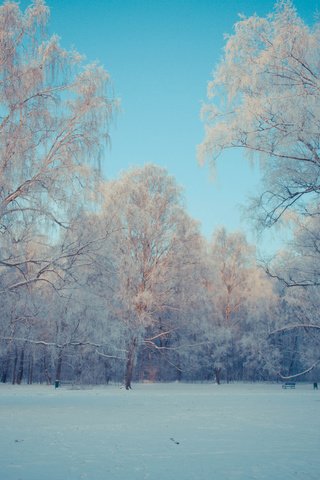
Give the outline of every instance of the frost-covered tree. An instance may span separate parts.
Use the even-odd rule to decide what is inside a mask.
[[[320,285],[320,217],[316,214],[315,216],[297,217],[291,222],[292,228],[292,237],[285,250],[281,251],[269,264],[265,266],[270,276],[274,277],[282,282],[287,288],[302,287],[314,287],[319,289]]]
[[[255,15],[248,18],[243,18],[234,26],[234,33],[227,38],[223,59],[217,67],[208,86],[208,104],[203,107],[203,114],[206,130],[205,138],[199,149],[199,155],[202,162],[209,158],[213,162],[224,150],[234,148],[242,150],[250,157],[257,157],[261,159],[261,168],[264,173],[262,193],[255,203],[257,219],[260,225],[271,226],[287,211],[294,209],[302,213],[319,213],[319,186],[320,164],[319,158],[320,136],[320,94],[319,90],[320,70],[320,25],[318,21],[310,27],[300,18],[290,0],[281,0],[277,2],[273,13],[264,18]],[[312,200],[317,200],[310,206],[306,205]]]
[[[236,351],[238,347],[236,337],[240,329],[240,324],[244,317],[244,309],[252,288],[252,275],[255,265],[255,252],[253,247],[248,244],[243,234],[239,232],[228,234],[223,227],[215,232],[211,245],[211,261],[213,277],[212,284],[212,293],[217,312],[214,322],[215,326],[213,333],[214,339],[214,344],[212,356],[214,364],[214,369],[217,381],[219,384],[222,369],[230,369],[230,363],[236,355]]]
[[[120,179],[109,184],[105,197],[104,216],[112,220],[113,232],[109,238],[107,251],[112,252],[111,264],[114,270],[109,272],[113,280],[113,294],[108,307],[124,328],[126,347],[125,387],[130,389],[136,356],[141,345],[159,347],[157,342],[171,334],[174,329],[173,321],[175,312],[186,311],[190,301],[187,285],[192,281],[192,275],[201,241],[197,225],[184,211],[180,189],[173,178],[169,176],[165,170],[152,165],[148,165],[142,168],[137,168],[122,175]]]
[[[276,282],[271,279],[261,267],[256,267],[250,271],[250,282],[251,286],[246,297],[245,304],[244,317],[241,322],[241,335],[238,347],[240,360],[243,372],[243,378],[250,380],[264,379],[275,379],[280,368],[281,362],[281,356],[277,345],[270,341],[270,333],[282,324],[282,317],[283,313],[281,297],[278,291]]]
[[[4,358],[13,358],[13,352],[23,352],[23,345],[38,345],[53,342],[60,343],[52,334],[52,329],[47,320],[51,317],[40,302],[40,298],[47,299],[54,313],[56,305],[62,306],[66,289],[74,288],[80,276],[79,269],[90,248],[90,243],[81,241],[79,236],[70,233],[75,224],[74,218],[78,211],[96,203],[97,175],[102,149],[108,136],[108,126],[115,108],[108,73],[98,64],[84,65],[82,57],[74,50],[68,51],[62,48],[56,35],[49,36],[47,32],[49,9],[43,0],[36,0],[23,12],[18,3],[9,0],[0,6],[0,249],[0,302],[6,305],[6,314],[1,317],[1,328],[4,339]]]
[[[207,132],[198,154],[202,162],[210,159],[212,163],[225,149],[239,149],[251,158],[259,158],[263,174],[261,194],[253,201],[251,212],[259,227],[269,227],[286,216],[299,223],[300,233],[294,237],[295,247],[277,259],[277,267],[268,264],[267,269],[271,275],[281,280],[287,287],[308,288],[317,290],[319,283],[319,256],[317,227],[319,212],[319,195],[320,102],[319,85],[320,73],[320,25],[318,20],[309,27],[299,16],[290,0],[279,0],[271,14],[264,18],[255,15],[248,18],[243,18],[234,26],[234,34],[229,36],[226,43],[224,57],[216,69],[208,87],[209,103],[202,109]],[[301,336],[310,322],[299,321],[294,315],[288,320],[286,312],[282,311],[284,322],[280,331],[298,332],[293,323],[301,323]],[[316,325],[312,330],[313,334],[317,329]]]
[[[271,337],[273,341],[278,341],[284,344],[286,349],[291,351],[291,358],[296,360],[285,364],[280,372],[281,376],[294,377],[313,370],[319,364],[320,324],[318,315],[320,304],[320,256],[319,215],[296,219],[294,233],[288,249],[282,252],[266,267],[270,276],[275,278],[283,285],[285,304],[286,308],[282,312],[280,324],[274,330]],[[291,342],[290,347],[286,346]]]
[[[246,299],[250,291],[251,283],[249,275],[255,265],[255,251],[254,247],[248,244],[244,235],[239,232],[228,234],[225,228],[220,228],[214,234],[211,246],[211,251],[213,266],[215,271],[216,279],[220,284],[221,289],[218,295],[217,302],[221,305],[223,322],[226,326],[234,322],[234,318]]]
[[[61,228],[69,227],[70,213],[82,202],[85,190],[92,190],[95,174],[90,165],[96,168],[101,147],[108,136],[108,124],[114,109],[114,103],[109,92],[110,81],[107,72],[97,64],[84,66],[80,55],[75,50],[69,51],[62,48],[56,35],[49,37],[46,33],[49,10],[43,0],[35,0],[24,12],[20,10],[18,3],[7,1],[0,8],[0,236],[1,251],[0,258],[0,273],[7,273],[0,290],[11,289],[46,279],[46,259],[24,252],[23,244],[36,236],[42,236],[42,243],[56,241]],[[20,244],[19,253],[15,253],[15,244]],[[15,279],[11,278],[9,271],[14,271]]]
[[[277,297],[273,290],[272,281],[261,268],[257,266],[254,247],[248,243],[245,237],[241,232],[227,233],[224,228],[220,228],[214,234],[210,247],[209,263],[211,270],[211,275],[208,288],[213,306],[211,321],[207,321],[207,344],[205,348],[210,359],[217,383],[219,383],[222,375],[229,379],[251,378],[255,375],[260,375],[263,370],[272,371],[263,364],[269,362],[265,347],[268,343],[268,335],[275,326],[272,317],[277,301]],[[261,359],[254,364],[253,360],[255,356]],[[254,375],[249,372],[255,370]]]

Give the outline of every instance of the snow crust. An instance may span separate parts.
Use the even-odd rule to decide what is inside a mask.
[[[297,385],[296,390],[283,390],[280,384],[232,384],[219,386],[211,384],[138,384],[129,392],[114,386],[74,389],[66,386],[56,390],[50,386],[23,386],[0,385],[0,480],[77,480],[81,479],[100,480],[252,480],[285,480],[289,479],[316,480],[320,479],[320,414],[320,391],[313,391],[311,384]]]

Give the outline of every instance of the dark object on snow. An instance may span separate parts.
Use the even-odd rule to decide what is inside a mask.
[[[282,388],[285,389],[289,388],[290,389],[295,389],[296,383],[294,382],[287,382],[283,384],[282,383]]]
[[[175,439],[171,437],[170,440],[172,441],[177,445],[179,445],[181,443],[175,440]]]
[[[316,382],[313,383],[313,388],[314,390],[318,390],[318,383]]]
[[[55,384],[55,390],[57,387],[58,389],[60,385],[60,381],[58,380],[56,380],[54,386]]]

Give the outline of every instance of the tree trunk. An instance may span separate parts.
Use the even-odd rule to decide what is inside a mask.
[[[288,369],[288,376],[292,375],[294,372],[294,367],[298,351],[298,336],[295,336],[294,341],[293,349],[292,350],[292,354],[290,359],[290,363]]]
[[[61,378],[62,362],[62,350],[60,349],[58,353],[57,363],[56,372],[55,381],[60,383]]]
[[[1,378],[1,383],[6,383],[8,378],[9,373],[9,369],[11,352],[11,347],[8,347],[7,350],[4,362],[3,363],[3,368]]]
[[[31,385],[33,382],[33,355],[31,352],[29,356],[28,369],[28,375],[27,373],[28,380],[27,380],[29,385]]]
[[[14,360],[13,366],[12,379],[12,384],[15,384],[16,382],[16,374],[18,358],[18,354],[17,347],[15,347]]]
[[[51,376],[49,373],[47,362],[47,354],[45,353],[43,358],[43,362],[44,374],[46,381],[47,385],[51,385],[52,381]]]
[[[125,382],[124,380],[126,390],[132,389],[131,384],[133,376],[133,375],[135,360],[135,356],[137,343],[137,339],[133,338],[132,342],[128,349],[126,366],[125,375]]]
[[[25,350],[24,347],[22,347],[20,355],[20,359],[19,364],[16,381],[17,384],[20,385],[22,381],[24,372],[24,354]]]
[[[221,381],[221,367],[217,367],[219,368],[214,368],[214,371],[216,379],[217,384],[220,385]]]
[[[7,356],[4,363],[4,365],[1,377],[1,383],[6,383],[7,381],[9,366],[9,362]]]
[[[79,363],[76,368],[75,371],[75,383],[80,385],[81,384],[82,368],[82,363]]]
[[[107,385],[108,385],[111,379],[111,371],[110,366],[108,360],[105,360],[104,365],[105,377],[105,381]]]

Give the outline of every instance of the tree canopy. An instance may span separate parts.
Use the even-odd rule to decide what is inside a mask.
[[[204,106],[202,111],[206,129],[205,138],[199,149],[200,162],[210,159],[212,163],[225,149],[236,148],[241,149],[250,157],[259,157],[264,174],[263,181],[263,190],[256,203],[258,221],[265,226],[270,226],[279,220],[286,211],[297,210],[301,213],[318,213],[319,191],[320,103],[319,81],[320,77],[320,25],[317,21],[311,28],[300,18],[290,0],[281,0],[276,5],[273,13],[264,18],[255,15],[248,18],[242,18],[234,27],[234,34],[228,37],[223,58],[213,74],[213,78],[208,85],[208,103]]]
[[[0,219],[1,250],[0,259],[0,273],[12,269],[17,277],[15,281],[11,278],[7,285],[9,289],[31,282],[48,280],[47,273],[53,269],[52,255],[57,256],[57,251],[53,253],[44,248],[45,242],[50,246],[59,235],[62,228],[67,228],[75,211],[91,197],[101,148],[108,135],[108,126],[114,112],[115,106],[108,73],[98,64],[84,65],[82,57],[74,50],[68,51],[62,48],[56,35],[49,37],[46,31],[50,11],[43,0],[35,0],[23,13],[16,2],[5,2],[0,8]],[[37,243],[39,254],[34,250]],[[29,245],[32,237],[33,246]]]

